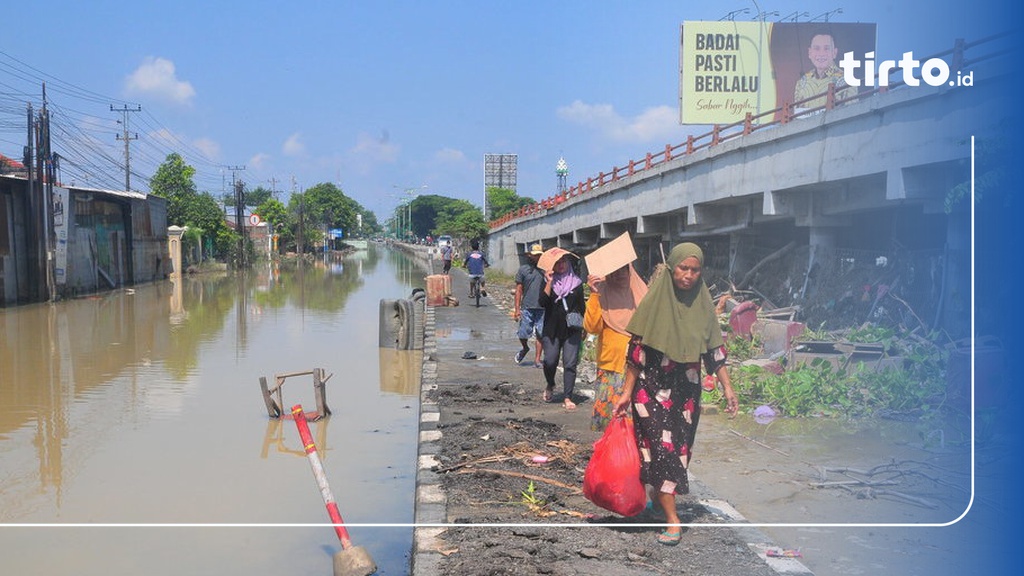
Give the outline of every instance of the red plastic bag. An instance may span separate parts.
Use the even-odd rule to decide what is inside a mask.
[[[585,469],[583,491],[585,497],[598,506],[624,516],[635,516],[644,510],[646,503],[646,494],[640,479],[640,461],[634,433],[633,423],[631,419],[619,417],[612,420],[601,439],[595,442],[592,458]]]

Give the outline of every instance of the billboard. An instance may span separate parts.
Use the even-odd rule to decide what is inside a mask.
[[[496,187],[515,191],[517,184],[517,154],[485,154],[484,163],[484,181],[485,188],[492,187]]]
[[[838,63],[844,53],[853,52],[855,58],[864,59],[865,53],[875,51],[876,24],[860,23],[689,21],[682,24],[680,50],[680,120],[682,124],[726,124],[743,121],[748,113],[756,116],[789,103],[800,101],[800,109],[822,106],[829,83],[835,84],[839,97],[854,95],[856,89],[846,85]],[[776,116],[755,119],[755,124],[774,120]],[[858,77],[863,75],[863,69],[857,71]]]

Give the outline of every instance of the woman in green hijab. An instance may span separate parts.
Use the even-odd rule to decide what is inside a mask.
[[[631,337],[627,352],[625,378],[623,394],[616,404],[614,414],[623,416],[631,409],[641,458],[641,481],[650,486],[654,506],[664,511],[668,527],[657,537],[659,542],[666,545],[679,544],[682,530],[675,503],[675,495],[689,493],[687,472],[700,414],[701,379],[700,374],[702,361],[708,374],[716,374],[723,387],[728,413],[735,413],[739,406],[726,367],[726,350],[709,290],[701,279],[703,253],[696,244],[684,243],[675,247],[670,253],[665,271],[651,283],[647,294],[638,306],[627,327]]]

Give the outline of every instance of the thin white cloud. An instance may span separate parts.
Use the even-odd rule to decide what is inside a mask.
[[[467,161],[466,155],[460,150],[449,148],[446,147],[435,152],[434,158],[437,162],[446,163],[462,163]]]
[[[172,61],[162,58],[147,57],[143,63],[125,79],[125,92],[131,96],[148,96],[183,105],[190,105],[196,93],[191,83],[177,78],[175,65]]]
[[[295,133],[287,138],[282,147],[282,152],[288,156],[299,156],[305,153],[305,146],[301,139],[301,133]]]
[[[272,157],[265,153],[257,153],[249,159],[248,164],[250,166],[257,170],[261,170],[267,167]]]
[[[220,144],[208,138],[199,138],[193,141],[193,145],[205,155],[209,160],[216,161],[220,160],[221,156],[221,148]]]
[[[172,150],[180,150],[184,147],[191,146],[201,152],[208,160],[216,162],[220,160],[222,155],[221,145],[217,142],[209,138],[203,137],[189,140],[189,138],[183,135],[175,133],[165,128],[147,133],[146,137],[156,143]],[[186,153],[187,157],[192,153]]]
[[[591,105],[576,99],[571,105],[558,108],[557,115],[564,120],[580,125],[593,128],[599,128],[613,124],[619,126],[624,123],[623,119],[616,114],[612,106],[607,104]]]
[[[396,162],[400,151],[400,147],[390,141],[389,136],[385,130],[380,138],[375,138],[365,133],[360,133],[357,138],[357,144],[349,151],[363,162],[368,162],[374,164],[381,164],[385,163],[390,164]]]
[[[173,149],[180,146],[181,140],[178,136],[165,128],[148,133],[148,136],[156,142],[160,142]]]
[[[571,105],[561,107],[556,111],[559,118],[596,132],[605,139],[618,143],[627,142],[634,143],[663,142],[679,135],[681,128],[678,122],[677,110],[669,106],[660,106],[649,108],[633,118],[624,118],[615,111],[613,106],[608,104],[589,104],[576,100]]]

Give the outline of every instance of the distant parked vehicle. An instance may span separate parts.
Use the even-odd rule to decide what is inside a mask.
[[[452,246],[452,240],[451,236],[447,235],[440,235],[437,240],[437,247],[442,248],[446,246]]]

